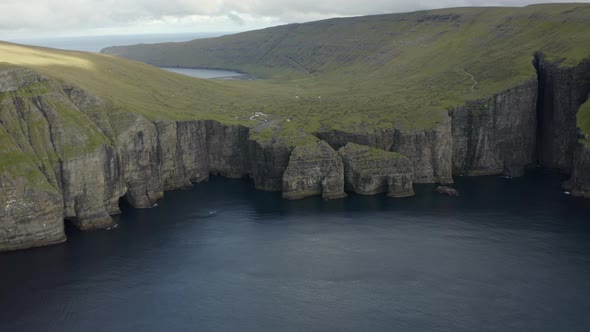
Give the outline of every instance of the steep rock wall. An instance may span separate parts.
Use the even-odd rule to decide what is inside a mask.
[[[209,175],[209,164],[206,141],[206,127],[204,123],[191,121],[155,121],[158,140],[157,147],[161,175],[162,187],[164,191],[180,188],[189,187],[194,183],[200,182],[207,179]]]
[[[463,106],[449,111],[452,119],[453,157],[453,175],[480,175],[503,174],[510,176],[519,176],[523,174],[526,167],[536,163],[536,141],[537,137],[536,108],[538,86],[536,80],[532,80],[497,94],[489,98],[470,101]]]
[[[63,161],[61,171],[62,183],[61,188],[64,204],[64,218],[69,219],[82,230],[100,229],[114,225],[111,216],[119,213],[119,197],[124,194],[124,189],[120,180],[119,160],[115,149],[111,146],[102,145],[97,149],[86,154]]]
[[[111,215],[119,213],[118,201],[123,195],[133,207],[144,208],[150,207],[168,190],[178,189],[207,179],[210,173],[239,178],[251,173],[249,129],[242,126],[230,126],[207,120],[181,121],[151,121],[140,115],[122,110],[112,110],[106,102],[78,88],[60,83],[37,75],[28,70],[11,70],[0,74],[4,79],[0,93],[0,133],[4,142],[10,143],[10,147],[0,147],[0,152],[7,156],[5,160],[0,160],[0,204],[0,250],[9,250],[54,243],[65,240],[63,220],[69,220],[83,230],[105,228],[113,225]],[[282,178],[282,172],[277,173],[263,158],[256,173],[260,179],[272,172],[271,178]],[[9,170],[11,158],[27,161],[17,173]]]
[[[160,121],[152,122],[137,114],[127,113],[117,115],[116,121],[127,124],[117,131],[116,144],[121,161],[122,175],[127,187],[127,200],[133,207],[144,208],[153,206],[155,202],[163,197],[164,191],[182,188],[207,179],[210,173],[232,178],[241,178],[249,173],[248,144],[249,128],[241,126],[230,126],[211,121],[202,120],[186,121]]]
[[[0,250],[9,250],[54,243],[65,240],[63,221],[68,220],[83,230],[106,228],[113,225],[112,215],[119,213],[118,200],[123,196],[135,208],[150,208],[168,190],[179,189],[207,179],[211,173],[233,178],[251,175],[257,188],[268,190],[282,190],[283,174],[288,164],[291,148],[281,144],[264,145],[249,139],[249,128],[242,126],[227,125],[207,120],[177,121],[162,120],[152,121],[138,114],[110,108],[108,103],[74,86],[59,83],[26,70],[0,71],[3,81],[0,102],[0,133],[12,142],[11,149],[31,159],[26,165],[39,181],[31,187],[32,180],[24,176],[13,177],[0,168],[0,195],[2,206],[0,213]]]
[[[321,196],[326,199],[335,199],[345,197],[344,188],[344,172],[342,160],[336,151],[324,141],[321,141],[307,145],[295,147],[291,155],[288,166],[283,175],[283,198],[288,199],[300,199],[313,196]]]
[[[130,205],[136,208],[146,208],[150,207],[158,200],[163,197],[163,189],[160,169],[161,169],[158,151],[158,137],[155,124],[149,121],[142,116],[137,114],[125,112],[117,115],[115,120],[119,122],[120,129],[117,130],[115,138],[117,153],[120,159],[121,179],[124,183],[126,190],[126,198]]]
[[[577,143],[574,152],[574,159],[573,163],[572,174],[565,186],[573,195],[590,198],[590,147],[589,147],[582,143]],[[590,137],[586,138],[590,140]]]
[[[0,173],[0,251],[16,250],[64,242],[66,238],[64,230],[63,200],[59,192],[50,188],[32,188],[27,178],[13,178]]]
[[[217,174],[229,178],[240,178],[249,174],[249,158],[248,154],[249,148],[249,128],[242,126],[235,126],[225,125],[215,121],[205,121],[206,129],[207,148],[209,163],[209,173]]]
[[[349,143],[354,143],[373,147],[388,151],[400,153],[412,161],[414,172],[413,183],[452,183],[452,148],[451,117],[445,117],[443,121],[439,122],[434,128],[414,131],[405,131],[394,128],[383,129],[368,133],[347,133],[335,130],[323,131],[316,134],[318,138],[327,142],[335,149],[339,149]]]
[[[291,154],[292,148],[280,143],[263,143],[253,140],[249,140],[250,175],[254,182],[255,188],[259,190],[270,191],[282,191],[283,187],[283,177],[284,173],[287,168]]]
[[[573,160],[578,136],[576,121],[576,115],[581,105],[585,102],[590,91],[590,60],[585,61],[574,67],[561,67],[558,62],[548,61],[543,54],[537,54],[534,59],[538,74],[539,85],[538,114],[539,130],[538,157],[540,165],[547,168],[556,169],[568,174],[572,173]]]
[[[10,138],[10,147],[0,147],[0,154],[9,155],[15,151],[29,158],[19,177],[9,176],[0,160],[0,251],[55,243],[66,240],[62,221],[67,218],[83,230],[112,226],[112,215],[119,212],[118,199],[124,196],[133,207],[150,208],[166,191],[185,187],[207,179],[210,173],[232,178],[250,176],[259,190],[283,191],[284,197],[293,199],[316,195],[332,198],[344,197],[344,185],[350,190],[365,194],[387,191],[391,197],[410,195],[412,183],[452,182],[452,173],[469,175],[494,174],[520,175],[525,167],[535,162],[537,155],[541,165],[572,173],[568,186],[575,195],[590,196],[590,152],[579,140],[574,116],[587,95],[590,69],[587,63],[566,70],[537,57],[539,87],[533,80],[488,98],[469,102],[451,112],[431,129],[421,130],[379,129],[369,133],[348,133],[332,130],[316,133],[324,141],[310,146],[293,148],[280,143],[264,143],[249,139],[249,128],[204,120],[179,121],[163,120],[153,121],[135,113],[112,109],[107,102],[80,89],[36,74],[28,70],[0,71],[0,134]],[[358,171],[345,172],[345,163],[352,169],[357,160],[346,153],[339,155],[335,150],[352,142],[407,156],[405,164],[374,163],[369,174]],[[535,110],[536,100],[543,104]]]
[[[363,195],[372,195],[382,193],[387,193],[391,197],[406,197],[414,195],[413,186],[413,171],[412,162],[406,157],[397,153],[383,151],[379,149],[353,143],[349,143],[338,151],[343,161],[344,169],[345,187],[347,191],[351,191]]]
[[[0,237],[0,247],[7,246],[13,248],[51,243],[65,239],[63,223],[64,218],[72,220],[82,229],[103,228],[113,224],[109,215],[118,211],[118,197],[122,189],[115,179],[118,179],[118,159],[112,147],[107,144],[108,140],[92,120],[88,118],[62,90],[59,83],[35,74],[28,70],[8,70],[11,81],[3,81],[4,90],[0,91],[0,122],[3,134],[9,136],[8,140],[4,139],[2,149],[11,152],[0,164],[9,165],[12,158],[23,160],[18,167],[27,170],[5,169],[1,174],[5,180],[0,185],[0,191],[4,197],[11,195],[13,212],[28,208],[32,210],[25,214],[6,213],[0,220],[1,229],[11,228],[14,233],[9,237],[22,239],[20,244],[9,244],[9,239]],[[11,227],[1,224],[10,223],[10,216],[21,215],[21,219],[15,218],[16,222],[23,225],[30,223],[30,227]],[[9,180],[14,173],[22,175]],[[44,227],[35,227],[35,223]],[[56,195],[62,196],[57,201]],[[26,243],[29,237],[31,244]]]

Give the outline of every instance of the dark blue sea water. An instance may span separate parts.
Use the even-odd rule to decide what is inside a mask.
[[[435,194],[431,185],[417,186],[417,197],[404,199],[353,196],[332,202],[315,198],[292,202],[282,200],[279,194],[255,191],[248,182],[215,178],[190,190],[170,192],[157,208],[142,211],[124,207],[117,230],[84,233],[68,228],[69,241],[62,245],[0,255],[0,331],[590,331],[590,201],[567,196],[560,189],[561,176],[538,171],[523,178],[509,180],[497,177],[457,178],[458,198]]]

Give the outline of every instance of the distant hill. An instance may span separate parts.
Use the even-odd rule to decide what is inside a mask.
[[[334,19],[302,24],[293,24],[221,37],[187,42],[111,47],[101,52],[134,59],[158,66],[169,66],[232,69],[283,82],[287,86],[296,79],[302,95],[321,95],[325,100],[333,98],[342,111],[358,113],[365,111],[373,115],[382,111],[413,112],[458,106],[468,100],[489,95],[518,84],[535,76],[535,69],[532,64],[534,53],[540,52],[565,66],[575,65],[590,54],[590,4],[549,4],[515,8],[458,8],[397,14]]]

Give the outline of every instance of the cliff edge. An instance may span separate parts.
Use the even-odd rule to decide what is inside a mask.
[[[250,82],[205,81],[167,72],[145,64],[109,55],[54,50],[0,42],[0,252],[57,243],[65,241],[64,220],[84,230],[111,228],[121,198],[136,208],[150,208],[169,191],[207,180],[211,174],[234,178],[249,178],[257,189],[281,192],[288,200],[320,195],[327,199],[343,198],[347,192],[366,195],[384,193],[394,198],[412,195],[416,183],[452,183],[455,175],[522,175],[528,167],[540,166],[561,171],[570,177],[565,185],[574,195],[590,197],[590,61],[590,33],[569,34],[573,31],[590,31],[590,6],[578,4],[532,6],[519,9],[465,8],[332,20],[280,27],[187,44],[195,56],[182,57],[209,67],[222,62],[224,67],[253,72],[273,79]],[[111,50],[140,50],[151,57],[151,45]],[[358,34],[351,39],[347,29],[356,27]],[[178,59],[164,56],[159,64]],[[218,59],[209,57],[222,51]]]

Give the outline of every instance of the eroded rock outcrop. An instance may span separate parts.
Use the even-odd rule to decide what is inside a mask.
[[[32,70],[20,68],[13,68],[0,71],[0,92],[12,92],[27,86],[30,86],[41,82],[48,81],[49,79],[32,71]]]
[[[350,143],[338,151],[343,161],[344,166],[345,188],[349,191],[364,195],[372,195],[382,193],[386,193],[391,197],[406,197],[414,195],[413,186],[413,171],[412,162],[406,157],[398,153],[390,152],[367,146]]]
[[[338,150],[349,142],[378,148],[387,151],[400,153],[412,161],[414,172],[413,183],[452,183],[452,150],[451,117],[445,116],[432,128],[421,130],[404,130],[393,128],[382,129],[367,133],[350,133],[334,130],[324,131],[317,133],[317,137],[325,141]]]
[[[321,196],[326,199],[335,199],[347,196],[344,192],[344,169],[341,157],[330,145],[323,141],[307,145],[295,147],[291,154],[288,166],[283,175],[283,198],[290,199],[300,199],[313,196]]]

